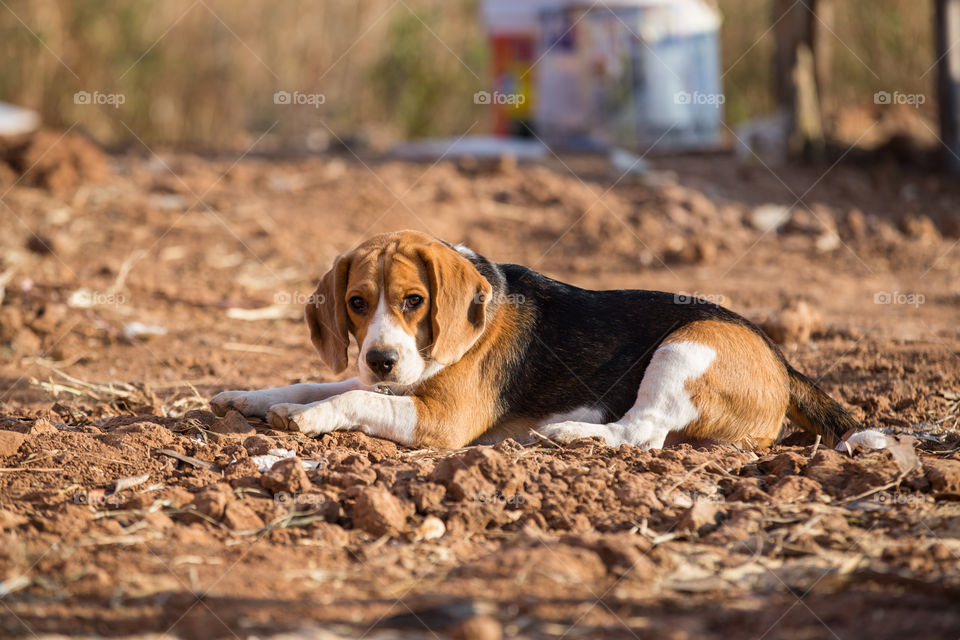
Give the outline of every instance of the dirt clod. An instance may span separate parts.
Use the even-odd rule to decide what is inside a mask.
[[[720,508],[716,503],[705,500],[697,500],[691,507],[682,513],[677,523],[677,529],[681,531],[685,531],[699,535],[704,535],[717,526],[717,521],[720,516]]]
[[[351,515],[355,526],[375,536],[395,536],[406,530],[407,526],[406,522],[409,509],[386,489],[379,486],[365,487],[359,494]]]
[[[923,461],[926,477],[930,482],[933,491],[940,493],[951,494],[960,496],[960,461],[956,460],[947,460],[927,459]]]
[[[260,478],[260,485],[264,488],[275,493],[282,492],[293,494],[309,491],[314,487],[302,466],[301,458],[294,457],[278,461],[266,472]]]
[[[259,434],[254,434],[243,440],[243,446],[250,456],[263,455],[268,454],[269,450],[275,447],[274,441],[267,437]]]
[[[16,527],[29,521],[29,518],[20,514],[4,509],[0,509],[0,530],[11,529]]]
[[[265,525],[260,516],[249,506],[243,502],[239,501],[234,501],[227,504],[224,510],[223,517],[223,522],[232,529],[238,531],[248,531],[260,529]]]
[[[0,457],[12,456],[17,453],[22,444],[27,440],[27,436],[21,433],[10,431],[0,431]]]
[[[255,430],[243,416],[237,411],[230,410],[224,417],[216,420],[211,429],[217,433],[230,434],[254,434]]]
[[[196,495],[192,503],[196,511],[213,519],[218,520],[222,518],[227,505],[234,499],[230,488],[222,485],[217,485],[203,490]]]

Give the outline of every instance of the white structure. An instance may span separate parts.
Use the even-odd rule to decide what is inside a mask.
[[[615,145],[644,151],[655,143],[662,150],[714,147],[719,143],[724,98],[720,84],[718,32],[721,20],[715,8],[704,0],[606,0],[595,4],[586,0],[487,0],[482,11],[492,40],[495,78],[501,90],[524,91],[531,113],[525,115],[535,133],[553,145],[587,149]],[[507,121],[511,115],[498,119],[498,133],[515,133]],[[523,38],[535,37],[534,52],[523,51]],[[510,56],[521,51],[520,61]]]

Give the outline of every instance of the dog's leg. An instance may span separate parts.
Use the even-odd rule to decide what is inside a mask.
[[[233,409],[248,417],[265,418],[269,408],[276,404],[286,403],[305,404],[319,401],[351,391],[366,388],[356,377],[344,381],[331,383],[303,383],[268,389],[244,391],[239,390],[222,392],[213,397],[210,402],[211,409],[217,416],[223,416],[228,410]]]
[[[716,353],[711,347],[693,342],[677,342],[663,345],[656,350],[645,372],[639,388],[636,403],[620,420],[607,424],[592,424],[580,422],[563,422],[545,426],[538,431],[550,438],[563,442],[585,437],[600,436],[611,446],[629,444],[646,448],[661,448],[668,433],[681,430],[697,419],[699,413],[687,389],[687,382],[703,375],[714,361]]]
[[[396,396],[361,390],[352,390],[324,401],[307,404],[279,403],[269,408],[268,417],[270,424],[277,429],[299,431],[306,434],[320,434],[338,430],[359,430],[370,435],[389,439],[404,445],[415,446],[418,416],[416,402],[412,396]]]

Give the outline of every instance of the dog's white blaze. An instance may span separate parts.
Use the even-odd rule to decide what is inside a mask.
[[[358,430],[373,436],[386,438],[413,447],[417,421],[416,407],[413,397],[388,395],[362,390],[353,390],[323,401],[307,405],[280,405],[272,410],[282,407],[285,415],[293,420],[304,434],[328,433],[337,430]]]
[[[636,403],[620,420],[609,424],[589,424],[585,421],[557,423],[544,428],[542,432],[549,437],[564,441],[584,437],[601,436],[610,445],[630,444],[647,448],[661,448],[668,433],[681,430],[695,420],[700,414],[686,390],[687,381],[698,378],[704,374],[716,358],[716,351],[709,346],[693,342],[680,342],[663,345],[657,349],[645,371],[638,391]]]
[[[417,349],[416,338],[405,331],[391,316],[385,296],[382,292],[363,343],[359,358],[360,376],[364,383],[372,385],[380,381],[378,377],[366,364],[366,355],[372,349],[392,349],[398,352],[398,361],[391,372],[390,381],[402,386],[414,384],[423,376],[425,364]]]

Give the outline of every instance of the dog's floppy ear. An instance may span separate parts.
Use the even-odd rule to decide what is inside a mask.
[[[490,284],[465,257],[449,247],[438,244],[427,246],[420,250],[420,256],[425,266],[429,282],[430,294],[430,310],[433,340],[430,357],[442,364],[450,364],[459,360],[481,335],[485,327],[487,306],[492,289]]]
[[[310,331],[311,341],[320,354],[325,363],[336,373],[342,372],[348,365],[347,349],[349,345],[348,322],[344,299],[351,257],[345,254],[338,257],[334,265],[323,278],[315,292],[305,307],[305,319]]]

